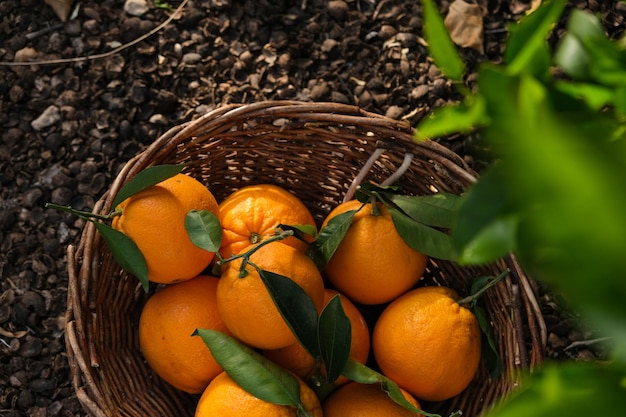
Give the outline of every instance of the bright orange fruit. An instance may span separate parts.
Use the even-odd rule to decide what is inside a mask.
[[[250,256],[250,261],[245,268],[248,274],[244,277],[240,276],[242,260],[236,259],[224,265],[217,292],[217,301],[221,317],[235,337],[251,346],[263,349],[276,349],[295,343],[296,339],[275,305],[258,272],[250,263],[257,265],[260,269],[272,272],[289,278],[297,284],[308,294],[319,312],[323,308],[324,294],[323,279],[315,264],[305,253],[281,242],[266,243]]]
[[[295,407],[270,403],[262,400],[252,395],[239,386],[229,375],[223,372],[214,379],[206,389],[200,398],[195,413],[195,417],[295,417],[300,416]],[[322,411],[320,403],[313,390],[299,379],[300,389],[300,400],[306,411],[313,417],[322,417]]]
[[[238,253],[245,248],[261,241],[274,233],[279,224],[294,225],[310,225],[315,226],[314,218],[305,205],[294,195],[282,188],[272,184],[262,184],[243,187],[230,195],[219,205],[219,218],[223,228],[222,246],[220,250],[221,256],[225,258]],[[306,243],[294,237],[288,237],[283,243],[305,251],[307,247]]]
[[[411,411],[395,403],[381,387],[380,384],[363,384],[351,382],[341,387],[330,396],[323,404],[324,417],[414,417],[421,416],[422,414]],[[419,409],[420,405],[408,392],[402,391],[403,395],[408,402]]]
[[[336,291],[331,289],[325,289],[325,293],[324,304],[326,305],[334,295],[339,294],[342,306],[346,315],[349,319],[351,324],[351,343],[350,358],[360,363],[365,364],[368,360],[370,349],[370,334],[368,326],[363,316],[356,306],[347,298]],[[302,378],[306,379],[315,369],[315,359],[302,346],[299,342],[293,344],[284,348],[272,350],[265,350],[263,353],[266,357]],[[342,376],[337,379],[336,384],[340,385],[350,381],[346,378]]]
[[[427,401],[440,401],[448,399],[462,392],[473,379],[477,371],[481,356],[481,336],[478,321],[470,310],[458,304],[456,292],[449,288],[433,286],[415,289],[398,298],[386,307],[375,325],[373,335],[373,351],[375,359],[383,373],[417,398]]]
[[[353,301],[364,304],[382,304],[390,301],[413,287],[421,278],[427,262],[426,256],[408,246],[397,232],[388,210],[381,204],[377,205],[379,213],[375,213],[371,204],[367,205],[357,212],[347,233],[329,262],[324,272],[334,286]],[[356,200],[351,200],[336,207],[325,219],[322,228],[334,217],[347,211],[360,209],[362,203]]]
[[[200,337],[192,336],[193,332],[198,328],[217,330],[228,334],[228,331],[219,314],[217,307],[217,294],[218,278],[209,276],[199,276],[192,279],[163,287],[151,296],[143,307],[139,322],[139,343],[144,356],[152,369],[164,380],[180,390],[193,394],[201,393],[212,379],[222,371],[208,348]]]
[[[218,215],[218,204],[211,192],[201,183],[188,175],[178,174],[154,186],[140,192],[123,201],[115,210],[121,210],[121,215],[114,217],[112,221],[112,227],[122,232],[132,239],[141,251],[147,263],[149,280],[153,282],[167,284],[190,279],[201,273],[210,263],[214,256],[213,252],[206,251],[193,244],[189,237],[184,224],[187,213],[191,210],[206,210]]]

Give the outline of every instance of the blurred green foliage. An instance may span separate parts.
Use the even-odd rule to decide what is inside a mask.
[[[566,33],[553,50],[547,39],[564,14],[566,0],[544,1],[537,10],[510,27],[503,64],[482,63],[478,72],[478,84],[472,93],[459,89],[465,96],[463,102],[436,110],[417,126],[417,140],[431,139],[452,133],[474,131],[492,152],[493,162],[464,196],[452,234],[459,254],[459,263],[478,264],[492,261],[510,252],[518,254],[523,266],[535,279],[543,281],[563,294],[572,306],[609,338],[613,353],[608,364],[584,364],[550,365],[528,377],[521,390],[491,415],[511,417],[534,415],[589,415],[582,402],[594,402],[596,415],[623,415],[624,411],[616,407],[626,393],[626,210],[626,42],[607,38],[598,17],[575,8],[568,13]],[[458,54],[439,36],[427,39],[436,65],[444,67],[455,58],[440,59],[441,51]],[[430,33],[442,33],[431,27],[442,23],[424,12],[425,25],[430,25]],[[425,11],[435,6],[432,0],[424,2]],[[449,71],[442,67],[443,74],[457,72],[457,64]]]

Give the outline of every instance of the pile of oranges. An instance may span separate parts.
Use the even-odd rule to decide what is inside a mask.
[[[145,257],[150,282],[159,284],[144,306],[139,323],[140,346],[147,363],[163,379],[177,389],[199,396],[196,417],[227,416],[417,416],[420,401],[442,401],[457,395],[467,387],[477,372],[481,355],[481,337],[478,323],[471,311],[457,302],[458,296],[452,289],[419,285],[429,258],[405,243],[396,230],[387,208],[380,202],[363,203],[353,200],[336,206],[321,225],[317,225],[307,207],[294,195],[276,185],[264,184],[243,187],[218,203],[207,187],[190,176],[179,173],[126,199],[118,207],[111,226],[132,239]],[[259,274],[260,270],[287,277],[303,289],[319,314],[337,296],[351,325],[349,359],[373,368],[398,385],[405,399],[415,408],[411,410],[394,402],[378,384],[354,382],[342,375],[332,382],[332,389],[321,397],[313,382],[324,376],[324,366],[302,346],[276,305]],[[255,350],[296,377],[300,386],[301,408],[268,402],[253,396],[236,383],[232,372],[225,372],[201,338],[193,335],[197,328],[216,330]],[[323,269],[306,252],[317,234],[298,234],[276,239],[277,230],[287,224],[321,232],[331,219],[356,209],[345,235]],[[195,246],[185,228],[185,216],[192,210],[209,212],[219,220],[222,232],[221,246],[214,253]],[[365,320],[362,310],[371,304],[383,307],[375,322]]]

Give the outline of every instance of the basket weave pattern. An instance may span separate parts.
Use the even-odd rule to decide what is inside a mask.
[[[103,197],[95,205],[94,212],[107,214],[119,188],[137,173],[149,166],[170,163],[184,163],[186,172],[208,185],[218,201],[245,184],[273,183],[293,192],[308,206],[319,224],[333,206],[342,201],[354,177],[377,148],[387,149],[367,174],[366,181],[380,183],[391,175],[402,162],[407,151],[414,155],[410,168],[396,183],[407,193],[421,195],[442,191],[460,194],[476,180],[476,175],[459,156],[435,142],[414,143],[412,139],[413,131],[408,124],[345,105],[326,103],[270,102],[245,105],[233,105],[219,108],[189,123],[177,126],[161,136],[149,147],[126,164]],[[139,349],[137,331],[138,318],[146,297],[137,280],[119,267],[93,226],[87,223],[78,246],[68,248],[69,283],[66,334],[67,351],[76,393],[85,410],[92,416],[193,416],[196,397],[179,392],[158,378],[145,363]],[[498,349],[504,364],[504,372],[499,378],[491,379],[484,364],[470,386],[460,395],[444,403],[422,405],[425,410],[445,415],[460,408],[466,416],[478,416],[517,385],[519,371],[534,367],[541,362],[545,344],[545,327],[531,283],[511,256],[496,264],[482,267],[461,267],[453,263],[430,260],[422,282],[449,286],[466,296],[472,277],[498,274],[508,267],[511,271],[507,278],[483,295],[483,304],[491,320]]]

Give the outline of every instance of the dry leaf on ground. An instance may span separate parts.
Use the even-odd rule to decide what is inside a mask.
[[[59,18],[63,22],[67,21],[71,12],[73,0],[44,0],[46,4],[47,4],[53,9],[55,13]]]
[[[449,32],[454,43],[461,47],[471,48],[484,55],[483,17],[479,4],[471,4],[461,0],[455,0],[450,6],[449,11],[445,19],[445,25]]]

